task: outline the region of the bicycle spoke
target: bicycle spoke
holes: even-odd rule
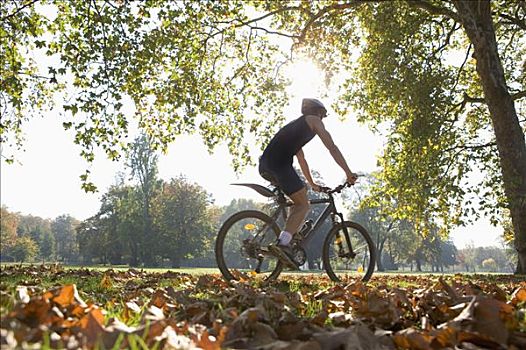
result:
[[[354,246],[353,244],[353,251],[361,251],[365,249],[367,249],[367,247],[368,247],[366,242],[365,242],[359,246]]]
[[[324,244],[324,260],[325,268],[332,280],[339,281],[344,275],[354,276],[367,281],[374,268],[374,246],[369,236],[365,230],[357,225],[347,222],[345,223],[345,230],[340,226],[333,228],[329,233]]]
[[[279,229],[276,225],[271,225],[271,219],[263,213],[255,211],[246,211],[236,214],[227,220],[221,229],[216,242],[216,258],[220,269],[226,279],[247,280],[256,278],[261,279],[275,278],[281,270],[281,265],[276,257],[268,253],[268,245],[276,240]]]

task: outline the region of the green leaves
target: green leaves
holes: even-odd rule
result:
[[[396,200],[399,205],[392,208],[393,215],[423,223],[438,222],[446,228],[466,220],[467,212],[476,211],[477,184],[465,184],[471,173],[481,171],[488,176],[480,185],[494,190],[484,197],[483,209],[499,218],[505,198],[501,185],[500,168],[488,109],[475,102],[482,97],[482,87],[476,71],[470,42],[456,21],[451,2],[381,1],[377,2],[293,1],[222,1],[218,2],[186,1],[111,2],[74,0],[44,2],[45,10],[33,5],[22,8],[17,2],[6,4],[7,20],[1,24],[2,55],[6,57],[1,77],[8,108],[0,123],[0,137],[3,144],[22,145],[22,127],[30,116],[59,96],[64,113],[63,128],[75,131],[74,141],[81,147],[80,155],[90,162],[94,160],[95,148],[101,148],[110,159],[117,159],[126,150],[128,133],[136,123],[161,151],[180,134],[198,133],[210,150],[222,143],[227,144],[236,170],[252,161],[255,146],[261,148],[283,121],[282,109],[289,101],[284,91],[288,83],[278,68],[299,54],[309,54],[326,72],[328,81],[336,82],[340,91],[334,108],[341,116],[354,109],[358,120],[386,133],[388,141],[379,161],[382,168],[383,198]],[[524,91],[525,72],[521,65],[525,49],[519,24],[525,9],[514,0],[507,7],[502,3],[492,3],[499,52],[511,91]],[[54,63],[48,69],[29,59],[31,47],[45,52]],[[86,189],[94,189],[88,177],[82,177]],[[46,18],[48,12],[59,16]]]

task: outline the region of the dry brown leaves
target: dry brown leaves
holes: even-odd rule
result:
[[[459,348],[526,349],[526,282],[511,276],[421,276],[383,275],[374,277],[368,285],[351,280],[337,286],[319,275],[285,276],[279,281],[267,286],[242,283],[227,284],[217,275],[195,276],[175,273],[155,274],[134,270],[101,272],[77,270],[78,278],[99,275],[101,290],[117,288],[120,299],[111,299],[104,305],[83,301],[75,285],[65,285],[43,292],[24,286],[18,286],[15,305],[1,320],[1,348],[23,347],[27,344],[49,342],[51,347],[76,348],[111,348],[116,344],[121,348],[130,348],[131,335],[137,335],[149,348],[157,344],[162,349],[216,349],[223,348],[278,349],[391,349],[395,348],[426,349]],[[155,281],[170,279],[174,283],[166,287],[155,286]],[[112,303],[121,305],[112,317],[106,309],[112,309]],[[1,276],[8,276],[11,271],[4,269]],[[150,282],[138,286],[137,279]]]

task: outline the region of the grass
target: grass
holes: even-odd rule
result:
[[[156,342],[153,346],[149,346],[145,342],[141,336],[134,334],[127,334],[121,333],[117,338],[114,344],[111,348],[111,350],[117,350],[122,349],[124,343],[126,340],[126,349],[133,350],[154,350],[159,349],[160,342]],[[38,348],[42,350],[63,349],[67,347],[62,342],[58,342],[58,344],[52,344],[49,333],[46,332],[43,336],[43,341]],[[102,343],[96,343],[93,348],[95,350],[108,350]]]
[[[130,269],[140,270],[153,273],[162,273],[170,271],[179,273],[198,274],[196,275],[205,274],[216,274],[220,273],[219,268],[206,268],[194,267],[172,268],[163,268],[141,267],[131,267],[127,265],[96,265],[92,266],[74,265],[59,265],[64,269],[71,269],[75,270],[82,269],[86,269],[96,271],[105,271],[109,270],[122,271],[126,271]],[[39,263],[20,263],[4,262],[0,264],[0,270],[5,267],[16,266],[39,266],[43,264]],[[45,263],[46,267],[47,265],[56,265],[52,263]]]

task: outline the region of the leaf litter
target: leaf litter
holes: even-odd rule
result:
[[[17,278],[15,290],[3,281],[0,289],[2,298],[0,340],[2,349],[33,347],[48,343],[48,348],[84,349],[125,348],[190,349],[246,348],[251,349],[457,349],[526,349],[526,282],[518,276],[494,275],[376,275],[367,285],[348,277],[342,284],[334,284],[324,276],[312,274],[283,276],[280,280],[265,284],[261,282],[235,282],[228,284],[218,275],[193,275],[173,272],[155,273],[132,269],[124,271],[108,270],[104,272],[86,269],[66,270],[55,266],[2,266],[1,281]],[[61,282],[58,277],[76,281],[97,280],[96,286],[81,290],[74,284],[60,284],[44,290],[39,283],[45,279]]]

